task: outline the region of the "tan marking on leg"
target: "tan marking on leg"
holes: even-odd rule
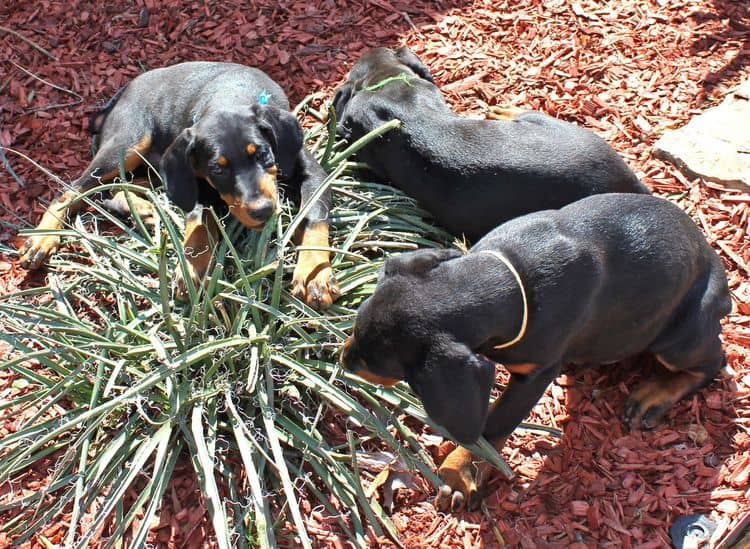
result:
[[[58,236],[46,235],[34,235],[27,239],[19,252],[21,265],[29,269],[35,269],[41,266],[51,254],[55,252],[59,246],[60,240]],[[36,229],[45,230],[59,230],[70,215],[75,214],[80,208],[80,202],[72,199],[77,198],[77,191],[68,190],[54,200],[43,215]],[[145,154],[151,146],[151,137],[146,134],[136,146],[129,148],[125,155],[125,171],[131,171],[140,164],[142,160],[139,154]],[[102,180],[107,181],[119,174],[119,169],[99,176]]]
[[[530,363],[522,363],[518,364],[504,365],[506,369],[513,374],[522,375],[528,375],[533,372],[540,367],[538,364]]]
[[[673,405],[700,387],[705,380],[705,375],[701,372],[692,372],[680,371],[676,373],[669,373],[652,378],[640,384],[632,393],[625,408],[631,411],[626,414],[631,424],[640,420],[646,428],[652,428],[660,421],[663,415]]]
[[[304,300],[312,307],[319,309],[327,308],[339,295],[339,290],[330,263],[330,254],[329,250],[300,249],[298,257],[298,261],[293,275],[292,290],[293,295]],[[305,228],[302,238],[301,248],[329,248],[329,227],[327,221],[313,224]]]
[[[490,106],[488,110],[487,117],[488,119],[501,120],[509,120],[507,121],[515,120],[520,115],[527,111],[511,106],[497,106]]]
[[[474,455],[464,447],[458,446],[448,455],[438,469],[438,475],[443,483],[439,489],[434,501],[435,508],[444,512],[459,512],[468,506],[476,505],[489,475],[493,468],[490,464]],[[499,452],[508,440],[504,438],[493,444]]]
[[[150,148],[152,143],[152,139],[150,135],[145,135],[138,143],[126,151],[124,157],[124,171],[132,171],[141,164],[143,160],[141,157],[146,155]],[[119,165],[117,168],[100,176],[96,174],[103,181],[107,181],[117,177],[120,173]]]
[[[213,265],[214,259],[213,249],[217,241],[219,231],[213,216],[208,212],[203,212],[201,218],[188,219],[186,223],[185,234],[183,245],[188,265],[189,274],[194,285],[198,287],[203,281],[207,273]],[[182,270],[178,268],[176,274],[178,298],[184,299],[188,296],[187,285],[182,277]]]
[[[71,203],[77,196],[76,191],[68,190],[54,200],[53,201],[43,215],[37,227],[38,229],[51,230],[61,229],[73,206]]]
[[[155,221],[156,215],[153,204],[137,195],[129,193],[130,201],[138,214],[146,225],[153,225]],[[133,213],[128,202],[128,197],[124,191],[117,191],[111,200],[112,206],[122,211],[129,211]]]
[[[37,269],[58,249],[60,242],[59,236],[53,235],[33,235],[28,237],[19,251],[21,265],[28,269]],[[74,201],[78,195],[74,190],[67,190],[54,199],[45,212],[36,228],[40,230],[60,230],[70,214],[78,210],[80,206]]]

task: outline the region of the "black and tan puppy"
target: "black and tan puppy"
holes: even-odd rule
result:
[[[195,283],[201,282],[211,264],[213,255],[210,243],[216,241],[218,231],[204,207],[211,206],[228,211],[247,227],[259,230],[274,212],[279,199],[277,183],[285,186],[288,195],[305,204],[327,175],[303,145],[303,133],[282,89],[261,70],[237,64],[214,62],[189,62],[145,72],[121,90],[104,110],[92,119],[91,130],[98,135],[99,148],[92,162],[68,190],[54,200],[37,227],[46,230],[59,229],[67,217],[79,208],[75,200],[79,193],[118,176],[122,158],[126,172],[141,166],[143,156],[158,165],[170,199],[187,213],[184,245],[189,259],[190,274]],[[293,292],[315,307],[326,307],[337,297],[338,289],[330,267],[328,251],[308,250],[300,252],[293,278]],[[301,244],[305,247],[328,248],[328,216],[330,197],[326,192],[310,209],[301,227]],[[33,235],[26,241],[21,251],[21,263],[28,268],[38,268],[60,244],[57,236]],[[147,222],[154,214],[151,203],[136,197],[130,200]],[[106,202],[114,210],[128,210],[127,198],[120,192]]]
[[[421,399],[428,415],[461,443],[472,443],[481,435],[499,447],[527,415],[564,364],[610,364],[642,352],[653,353],[665,369],[632,391],[623,414],[629,423],[652,428],[671,405],[710,382],[725,362],[720,337],[720,320],[730,311],[730,300],[724,266],[690,218],[676,206],[660,198],[630,193],[591,196],[561,209],[533,213],[505,223],[484,237],[464,256],[456,250],[420,250],[388,259],[374,294],[359,309],[352,337],[344,344],[342,365],[369,381],[389,385],[405,379]],[[443,462],[438,472],[444,483],[435,501],[440,509],[458,510],[477,501],[481,480],[473,473],[472,454],[460,446]],[[500,363],[512,374],[506,391],[488,408],[488,400],[495,376],[495,363]],[[488,465],[479,466],[480,477],[486,473]]]
[[[447,106],[428,69],[407,47],[396,50],[377,48],[366,53],[350,71],[347,82],[337,90],[334,99],[338,133],[352,142],[394,118],[400,120],[401,126],[363,148],[357,155],[379,176],[416,199],[445,228],[453,234],[476,240],[504,221],[535,211],[561,207],[589,195],[610,192],[649,193],[611,146],[590,131],[537,112],[516,113],[507,110],[508,120],[476,120],[459,117]]]

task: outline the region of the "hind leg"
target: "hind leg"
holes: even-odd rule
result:
[[[120,191],[116,192],[111,198],[104,201],[103,205],[109,210],[123,217],[131,215],[137,214],[147,226],[153,226],[157,215],[153,204],[139,195],[132,192]],[[137,180],[132,183],[145,188],[148,188],[148,181]]]
[[[45,212],[36,229],[42,231],[53,231],[61,229],[65,221],[80,209],[80,204],[77,200],[79,194],[90,189],[100,181],[109,181],[119,174],[120,161],[124,152],[124,167],[126,171],[131,171],[141,164],[141,156],[147,153],[151,145],[151,136],[148,132],[141,135],[131,136],[119,134],[107,140],[100,149],[81,177],[71,184],[71,189],[65,191],[54,199]],[[19,252],[21,264],[25,269],[38,269],[59,246],[61,240],[57,235],[34,234],[26,240]]]
[[[701,348],[690,353],[678,348],[658,353],[656,357],[664,368],[662,372],[640,384],[631,394],[626,404],[624,415],[626,421],[632,426],[639,423],[642,428],[651,429],[657,425],[666,411],[675,403],[709,383],[725,364],[725,357],[719,337],[716,335]]]

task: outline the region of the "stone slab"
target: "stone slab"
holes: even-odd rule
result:
[[[654,144],[654,155],[673,164],[690,178],[700,177],[730,188],[750,191],[750,79],[739,86],[720,104],[691,119],[686,125],[676,130],[668,131]]]

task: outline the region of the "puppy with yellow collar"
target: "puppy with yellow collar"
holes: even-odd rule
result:
[[[732,307],[724,267],[691,219],[676,206],[661,198],[635,194],[604,194],[585,198],[561,209],[540,211],[506,222],[482,238],[465,256],[456,250],[420,250],[388,259],[374,294],[359,309],[352,336],[345,344],[341,359],[344,367],[371,381],[389,385],[405,379],[421,399],[428,415],[460,443],[473,443],[482,435],[498,448],[528,414],[565,364],[612,364],[643,351],[653,353],[665,369],[633,390],[623,413],[629,423],[651,429],[674,403],[709,383],[726,362],[719,335],[720,321]],[[445,459],[438,472],[443,482],[435,502],[440,509],[457,511],[477,503],[487,463],[474,468],[475,457],[460,445]],[[497,362],[511,373],[509,385],[498,399],[488,405]]]

